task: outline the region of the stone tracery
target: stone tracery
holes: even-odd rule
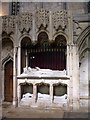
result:
[[[41,25],[44,25],[42,26],[46,28],[48,26],[49,22],[49,11],[43,10],[45,9],[39,9],[41,10],[37,10],[36,15],[36,24],[37,28],[40,28]]]
[[[23,32],[24,28],[26,32],[29,32],[31,30],[32,26],[32,14],[30,13],[24,13],[20,15],[19,18],[18,25],[20,32]]]
[[[55,29],[56,30],[61,30],[59,29],[64,30],[66,27],[68,22],[67,19],[67,11],[63,10],[65,11],[57,11],[53,13],[53,26]]]
[[[6,16],[3,16],[2,30],[2,31],[8,33],[6,34],[10,34],[12,31],[14,34],[15,30],[15,16],[8,16],[10,17]]]

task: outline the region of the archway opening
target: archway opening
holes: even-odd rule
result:
[[[65,69],[66,71],[66,39],[63,35],[59,35],[54,39],[56,40],[52,43],[52,47],[54,51],[53,50],[54,58],[54,66],[53,67],[60,70],[64,70]]]
[[[29,66],[28,61],[29,57],[28,59],[28,51],[31,46],[31,39],[28,37],[24,37],[21,42],[21,74],[23,72],[23,68],[25,68],[27,63],[28,67]]]
[[[5,75],[4,86],[4,101],[11,102],[13,101],[13,62],[14,61],[10,60],[5,64],[5,68],[4,68],[5,70],[4,75],[5,73],[4,77]]]
[[[1,53],[2,57],[1,55],[2,61],[3,66],[4,64],[4,75],[3,73],[4,77],[4,88],[3,86],[4,94],[3,92],[4,96],[4,101],[11,102],[13,101],[13,62],[11,57],[9,56],[13,56],[13,42],[10,38],[6,37],[7,38],[3,38],[2,41],[2,52],[1,50],[2,54]]]
[[[46,68],[48,68],[46,62],[47,57],[45,60],[46,50],[47,47],[46,47],[48,44],[48,36],[46,32],[42,32],[40,33],[39,34],[37,39],[37,43],[36,44],[31,47],[33,48],[30,48],[29,52],[30,50],[29,55],[29,65],[34,68],[36,67],[40,67],[41,69]]]

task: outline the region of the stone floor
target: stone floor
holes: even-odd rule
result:
[[[17,119],[22,118],[32,118],[30,119],[35,118],[43,118],[41,119],[48,118],[87,118],[89,117],[88,112],[84,109],[82,109],[76,112],[71,112],[73,111],[69,110],[66,111],[61,108],[47,108],[49,107],[45,108],[37,108],[33,107],[35,108],[27,107],[18,107],[14,108],[10,103],[5,103],[2,105],[2,109],[0,109],[0,112],[2,112],[2,120],[7,120],[9,118],[19,118]]]

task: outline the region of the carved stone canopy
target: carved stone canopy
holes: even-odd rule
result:
[[[66,27],[68,22],[67,17],[67,11],[63,10],[59,11],[57,11],[53,12],[53,17],[52,15],[53,19],[52,17],[53,21],[53,26],[55,29],[56,30],[61,30],[59,29],[64,30]]]
[[[29,32],[31,30],[32,26],[32,14],[30,13],[24,13],[18,16],[19,19],[18,20],[18,25],[20,32],[25,32],[23,31]]]
[[[39,27],[40,29],[41,25],[45,28],[48,26],[49,22],[49,11],[43,10],[45,9],[39,9],[41,10],[37,10],[36,15],[36,25],[38,29]]]
[[[2,19],[3,19],[2,22],[3,20],[2,25],[2,31],[8,33],[6,34],[10,34],[12,31],[14,34],[15,28],[15,16],[3,16]]]

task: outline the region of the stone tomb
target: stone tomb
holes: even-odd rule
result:
[[[67,106],[69,101],[69,75],[68,77],[65,70],[63,70],[63,71],[47,69],[40,69],[39,67],[33,68],[28,67],[23,69],[23,73],[21,75],[17,76],[18,82],[18,106],[22,105],[33,106],[37,106],[37,107],[42,105],[43,106]]]

